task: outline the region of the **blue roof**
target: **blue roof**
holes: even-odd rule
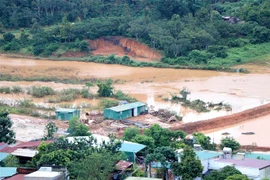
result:
[[[16,170],[18,169],[15,167],[0,167],[0,178],[3,178],[12,176],[18,172]]]
[[[135,143],[124,141],[121,145],[121,149],[120,147],[119,151],[129,152],[133,152],[136,153],[145,148],[146,146],[141,144]]]
[[[246,153],[245,156],[247,158],[255,159],[270,160],[270,154],[262,153]]]
[[[75,109],[68,109],[64,108],[60,108],[55,111],[56,112],[75,112],[77,110]]]
[[[117,112],[119,112],[131,109],[138,107],[145,106],[146,104],[139,102],[133,102],[135,103],[130,103],[117,106],[109,108],[106,108]]]
[[[11,154],[5,153],[0,152],[0,161],[4,160],[8,155],[9,155]]]
[[[215,157],[220,156],[224,153],[220,152],[212,151],[195,151],[196,154],[199,159],[202,160],[210,159]]]

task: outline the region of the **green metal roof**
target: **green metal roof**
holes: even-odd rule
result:
[[[18,169],[15,167],[0,167],[0,178],[3,178],[12,176],[18,172],[16,170]]]
[[[71,109],[62,108],[58,109],[54,112],[68,112],[66,113],[71,112],[75,112],[77,110],[75,109]]]
[[[4,160],[8,155],[9,155],[11,154],[5,153],[0,152],[0,161]]]
[[[245,156],[247,158],[255,159],[270,160],[270,154],[262,153],[246,153]]]
[[[157,178],[153,178],[139,177],[129,177],[124,180],[161,180],[163,179]]]
[[[215,157],[220,156],[224,153],[220,152],[210,151],[195,151],[196,154],[199,159],[202,160],[210,159]]]
[[[109,108],[106,108],[117,112],[119,112],[131,109],[138,107],[145,106],[146,104],[139,102],[135,102],[133,103],[125,104]]]

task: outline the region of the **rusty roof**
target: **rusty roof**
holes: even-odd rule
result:
[[[121,160],[116,164],[117,169],[122,171],[125,170],[130,167],[133,163],[127,161]]]

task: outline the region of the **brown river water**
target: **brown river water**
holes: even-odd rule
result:
[[[119,89],[148,104],[154,106],[154,109],[162,108],[166,108],[174,111],[178,114],[183,116],[183,123],[195,121],[204,120],[237,112],[265,104],[270,102],[270,68],[252,65],[246,65],[252,72],[249,74],[229,73],[212,71],[196,70],[165,69],[151,68],[136,68],[123,66],[80,62],[39,60],[16,58],[9,57],[5,55],[0,55],[0,72],[28,77],[35,76],[52,76],[74,78],[109,78],[122,80],[124,84],[114,84],[115,89]],[[191,100],[200,99],[206,102],[218,102],[222,101],[232,106],[232,112],[220,111],[212,111],[208,113],[197,113],[191,110],[184,108],[177,104],[172,104],[162,101],[162,98],[169,97],[169,93],[173,93],[177,94],[182,87],[187,87],[191,92],[189,97]],[[37,85],[50,86],[56,89],[61,89],[71,87],[79,88],[83,85],[68,85],[59,83],[45,82],[7,82],[1,81],[0,86],[12,85],[28,86]],[[262,132],[264,128],[270,125],[270,120],[264,121],[263,126],[258,127],[254,125],[254,128],[259,128]],[[2,95],[1,99],[6,98],[6,95]],[[216,132],[215,139],[218,140],[218,137]],[[270,131],[267,136],[270,136]]]

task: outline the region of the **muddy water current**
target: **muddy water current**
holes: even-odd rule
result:
[[[5,55],[0,55],[0,73],[17,75],[25,77],[42,76],[50,76],[62,78],[111,78],[115,80],[119,79],[121,83],[114,84],[115,89],[120,90],[131,95],[141,101],[145,102],[154,109],[164,108],[174,111],[179,115],[183,116],[183,123],[201,120],[205,120],[238,112],[265,104],[270,102],[270,70],[266,67],[262,68],[257,66],[247,66],[253,71],[249,74],[229,73],[211,71],[195,70],[166,69],[150,68],[136,68],[117,65],[111,65],[81,62],[38,60],[8,57]],[[231,105],[233,111],[213,111],[206,113],[198,113],[192,110],[182,107],[178,104],[172,104],[161,99],[170,97],[170,93],[177,94],[184,87],[188,88],[192,93],[187,97],[191,100],[200,99],[206,102],[223,102]],[[17,85],[27,87],[35,85],[49,86],[58,90],[66,88],[81,88],[85,85],[75,85],[47,82],[11,82],[1,81],[0,86],[12,86]],[[268,133],[263,127],[255,125],[246,125],[246,127],[254,128],[254,132],[260,129],[261,133]],[[16,96],[0,94],[1,100],[19,98]],[[269,127],[270,122],[265,119],[262,123],[264,127]],[[81,99],[74,103],[81,103],[85,100]],[[235,126],[233,131],[240,132]],[[217,142],[219,137],[215,134]],[[94,92],[98,88],[93,88]],[[215,133],[220,135],[220,132]]]

